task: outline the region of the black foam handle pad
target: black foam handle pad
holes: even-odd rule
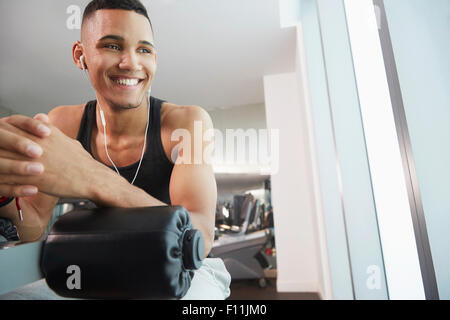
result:
[[[127,208],[98,208],[87,210],[75,210],[64,215],[55,222],[43,246],[41,258],[41,269],[50,288],[63,297],[90,299],[178,299],[184,296],[190,287],[194,271],[201,266],[204,248],[201,232],[193,228],[188,211],[180,206],[161,206],[159,207]]]

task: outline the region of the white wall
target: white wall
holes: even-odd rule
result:
[[[242,128],[246,129],[248,128],[263,129],[267,128],[266,120],[265,107],[263,102],[259,104],[245,105],[221,109],[208,110],[208,114],[209,113],[213,122],[214,127],[224,132],[228,128]]]
[[[208,110],[212,120],[214,128],[221,131],[225,135],[227,129],[267,129],[265,110],[265,104],[257,104],[237,106],[228,108]],[[224,174],[217,171],[216,178],[218,189],[218,202],[228,201],[232,201],[234,194],[242,194],[251,189],[255,189],[264,186],[263,180],[268,177],[258,178],[258,173],[247,174]],[[262,141],[266,146],[268,141]],[[258,168],[249,169],[254,171]]]
[[[324,289],[324,281],[322,271],[322,261],[316,217],[318,213],[315,205],[314,186],[312,175],[312,161],[310,149],[308,128],[300,101],[298,77],[296,73],[264,76],[264,84],[266,111],[268,128],[280,129],[279,164],[279,172],[271,176],[272,200],[274,212],[275,236],[277,240],[277,290],[281,292],[318,292],[322,298],[328,298],[327,294]]]

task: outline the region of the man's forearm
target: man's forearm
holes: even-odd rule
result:
[[[95,185],[89,187],[89,194],[87,198],[92,201],[98,206],[103,207],[138,207],[161,206],[168,205],[153,197],[141,189],[130,184],[127,180],[111,170],[107,168],[104,170],[100,171],[97,176]]]

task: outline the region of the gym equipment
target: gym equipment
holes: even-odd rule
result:
[[[223,259],[225,265],[233,280],[244,279],[257,279],[262,283],[264,283],[264,267],[261,262],[259,253],[269,239],[270,233],[265,229],[245,235],[232,235],[228,234],[224,235],[214,242],[211,252],[214,256]]]
[[[271,236],[270,231],[266,229],[259,230],[261,219],[259,200],[255,200],[251,194],[243,196],[239,195],[235,196],[234,202],[239,210],[235,210],[235,219],[242,222],[238,229],[230,227],[225,229],[221,235],[214,242],[211,254],[215,257],[222,258],[231,276],[232,280],[245,279],[258,279],[261,287],[265,287],[266,281],[264,275],[264,268],[269,266],[269,262],[264,263],[264,257],[260,253],[263,248]],[[254,233],[249,226],[253,227]]]
[[[188,211],[181,206],[160,206],[158,207],[128,208],[99,208],[74,210],[60,217],[54,224],[42,248],[41,269],[49,287],[59,295],[64,297],[90,299],[180,299],[187,293],[195,270],[201,267],[204,250],[201,232],[193,228]]]

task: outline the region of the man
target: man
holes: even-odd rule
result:
[[[33,241],[41,237],[51,217],[52,212],[60,197],[89,199],[98,206],[123,207],[137,207],[171,205],[184,206],[190,213],[193,226],[202,232],[205,248],[205,256],[210,252],[214,238],[214,225],[217,190],[212,166],[204,161],[198,165],[188,161],[176,162],[176,156],[183,157],[183,152],[194,155],[194,148],[206,149],[207,145],[195,146],[193,142],[188,151],[174,148],[179,142],[171,139],[172,131],[182,128],[194,136],[194,122],[200,122],[204,131],[212,128],[212,122],[207,112],[197,106],[179,106],[148,96],[148,91],[155,76],[157,65],[157,56],[151,23],[144,6],[137,0],[94,0],[85,8],[81,32],[81,42],[77,41],[73,46],[73,60],[79,69],[87,71],[98,100],[75,106],[59,106],[50,111],[49,115],[40,114],[33,118],[17,115],[0,120],[0,196],[19,198],[23,213],[23,222],[19,218],[14,201],[0,208],[0,216],[10,219],[16,226],[22,241]]]

